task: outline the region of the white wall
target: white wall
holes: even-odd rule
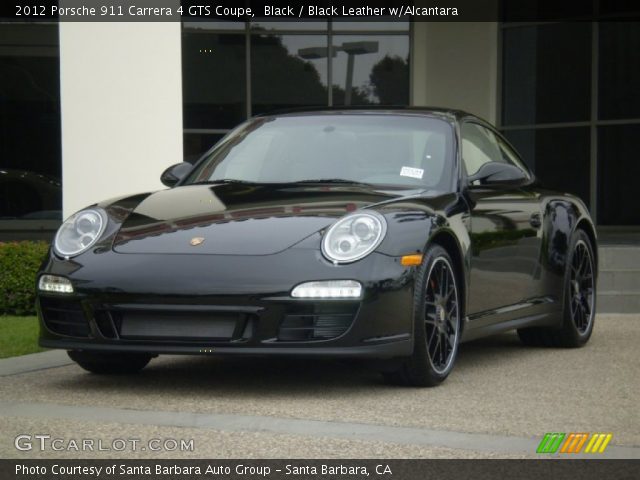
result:
[[[170,165],[182,161],[181,31],[179,22],[117,23],[60,22],[60,47],[63,177],[63,207],[65,217],[90,204],[115,196],[164,188],[159,180],[160,173]]]
[[[497,103],[497,84],[498,26],[496,22],[416,22],[413,27],[414,36],[413,73],[413,104],[446,107],[466,110],[495,124]]]

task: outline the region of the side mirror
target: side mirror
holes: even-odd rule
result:
[[[186,162],[182,162],[171,166],[164,171],[161,175],[160,180],[165,186],[172,187],[188,174],[191,170],[193,166],[191,163]]]
[[[524,183],[527,179],[526,174],[520,169],[510,164],[498,162],[489,162],[482,165],[475,174],[468,177],[468,182],[470,186],[480,185],[481,186],[518,185]]]

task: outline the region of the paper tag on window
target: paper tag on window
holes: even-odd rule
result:
[[[400,174],[401,176],[410,177],[418,179],[422,179],[423,177],[424,170],[422,169],[403,166],[401,169]]]

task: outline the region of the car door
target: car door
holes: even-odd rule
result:
[[[533,293],[533,280],[539,260],[542,236],[540,230],[541,226],[540,207],[537,197],[520,186],[493,185],[489,186],[470,185],[465,192],[470,210],[470,234],[471,240],[470,273],[467,312],[470,320],[479,319],[478,326],[521,316],[529,305],[527,301]],[[498,133],[484,125],[473,122],[464,122],[461,127],[463,167],[467,176],[474,175],[484,163],[491,162],[509,163],[521,169],[528,180],[532,177],[517,155]]]

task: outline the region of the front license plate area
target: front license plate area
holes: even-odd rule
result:
[[[199,313],[192,312],[187,314],[176,312],[123,312],[120,330],[120,337],[124,339],[158,339],[189,340],[231,340],[238,324],[241,320],[241,315],[233,313],[228,314],[203,312]]]

